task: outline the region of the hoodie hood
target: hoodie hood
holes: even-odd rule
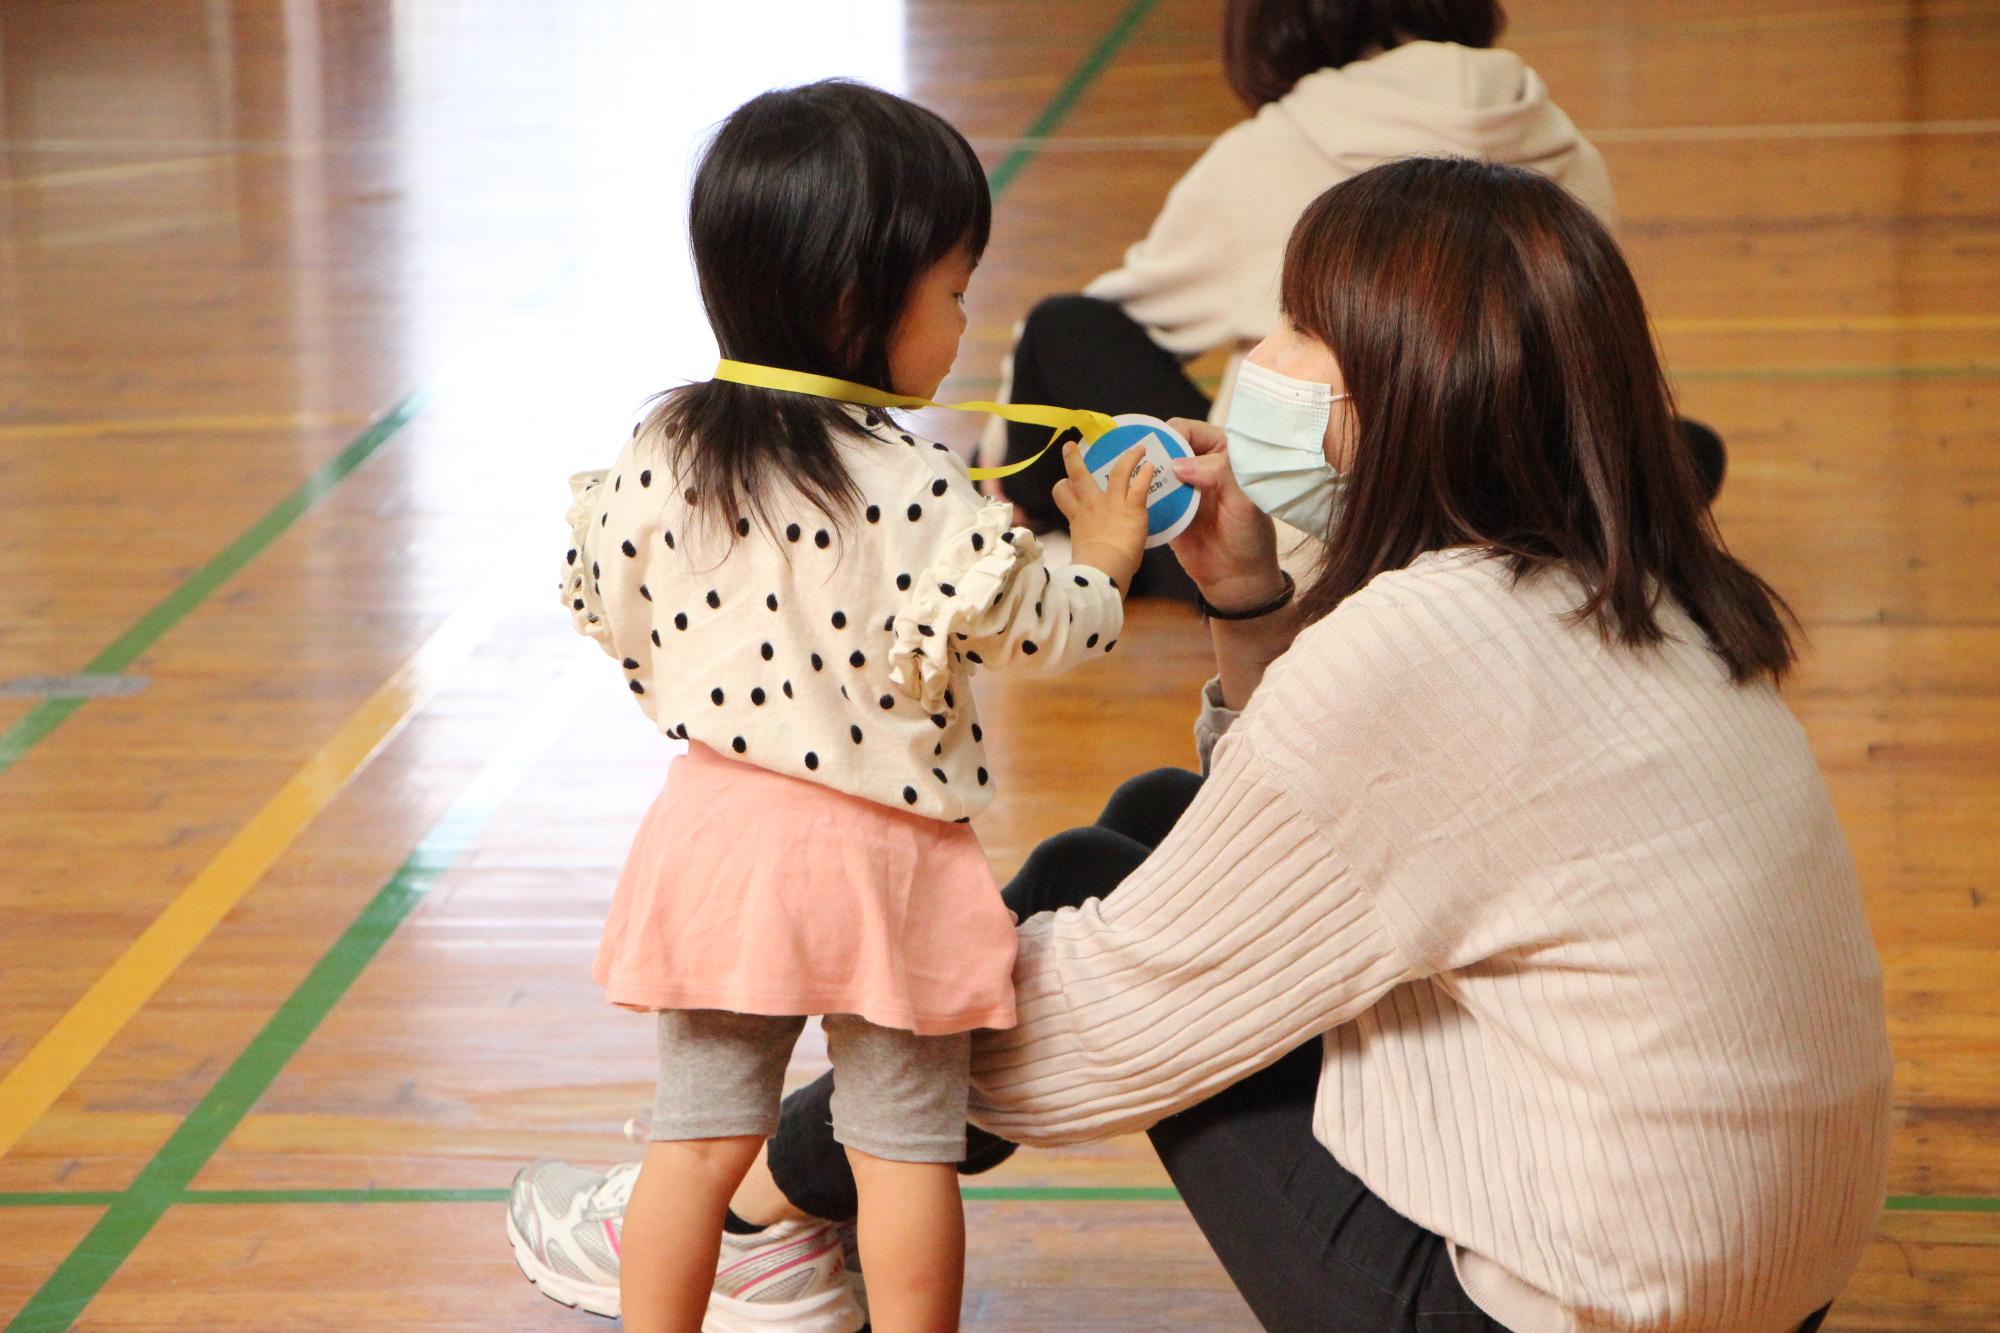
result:
[[[1532,168],[1564,180],[1579,154],[1596,157],[1567,116],[1553,104],[1540,77],[1513,52],[1418,40],[1341,68],[1319,70],[1300,80],[1290,93],[1258,114],[1279,116],[1348,175],[1390,159],[1419,154],[1450,154]],[[1603,192],[1565,180],[1599,216],[1610,217],[1608,182]]]

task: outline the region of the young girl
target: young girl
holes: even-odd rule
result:
[[[651,1142],[626,1214],[620,1266],[624,1321],[634,1330],[738,1329],[773,1318],[769,1303],[751,1311],[714,1270],[729,1197],[776,1123],[783,1071],[807,1015],[822,1015],[837,1082],[833,1130],[853,1161],[874,1325],[884,1333],[955,1328],[962,1282],[963,1224],[954,1167],[963,1155],[970,1030],[1013,1025],[1013,927],[969,821],[994,794],[969,681],[979,667],[1052,675],[1116,646],[1124,588],[1141,557],[1149,473],[1133,450],[1102,491],[1068,449],[1061,489],[1075,538],[1073,564],[1053,570],[1004,504],[982,500],[956,457],[872,410],[716,380],[666,393],[608,472],[577,477],[562,592],[578,627],[621,661],[629,690],[655,725],[690,744],[634,839],[594,970],[614,1004],[658,1012],[660,1071]],[[933,113],[863,85],[832,81],[756,97],[722,124],[694,179],[689,230],[704,304],[723,356],[930,397],[952,363],[964,325],[963,292],[988,238],[990,203],[983,173],[966,140]],[[784,1315],[786,1327],[852,1331],[861,1314],[843,1287]]]

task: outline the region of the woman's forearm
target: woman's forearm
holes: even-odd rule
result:
[[[1295,602],[1269,615],[1242,621],[1211,619],[1209,625],[1224,705],[1235,712],[1245,707],[1269,665],[1287,650],[1301,628]]]

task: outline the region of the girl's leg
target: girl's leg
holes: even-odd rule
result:
[[[725,1208],[762,1142],[758,1135],[651,1143],[624,1214],[620,1260],[620,1295],[624,1327],[631,1333],[695,1333],[701,1326],[714,1281]]]
[[[858,1242],[867,1283],[869,1319],[876,1333],[947,1333],[958,1328],[964,1273],[964,1220],[955,1164],[896,1162],[850,1148],[846,1154],[859,1191]]]
[[[801,1017],[772,1017],[703,1010],[675,1010],[659,1013],[659,1072],[650,1145],[626,1209],[619,1245],[620,1296],[626,1328],[644,1333],[692,1333],[700,1327],[713,1284],[727,1204],[766,1137],[775,1131],[784,1071],[805,1019]]]
[[[928,1036],[877,1026],[853,1015],[830,1015],[824,1020],[837,1081],[830,1108],[835,1137],[843,1145],[858,1194],[858,1239],[862,1269],[867,1273],[871,1323],[878,1333],[944,1333],[957,1328],[963,1281],[964,1229],[956,1167],[966,1150],[965,1111],[968,1096],[970,1033]]]

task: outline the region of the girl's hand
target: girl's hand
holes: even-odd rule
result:
[[[1205,599],[1218,608],[1232,609],[1260,604],[1274,595],[1282,585],[1273,520],[1250,501],[1233,476],[1226,450],[1226,435],[1221,428],[1206,422],[1177,418],[1168,423],[1188,441],[1196,457],[1173,461],[1176,478],[1196,488],[1202,498],[1195,517],[1170,547]]]
[[[1081,445],[1074,440],[1063,445],[1063,461],[1068,476],[1054,485],[1051,496],[1070,524],[1073,561],[1100,569],[1127,590],[1142,558],[1148,529],[1146,498],[1156,469],[1145,459],[1145,447],[1136,445],[1111,464],[1108,488],[1103,488],[1083,465]]]

